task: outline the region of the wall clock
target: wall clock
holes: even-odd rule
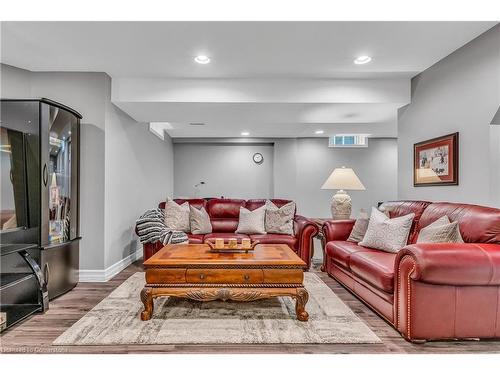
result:
[[[260,153],[255,153],[253,156],[253,161],[257,164],[262,164],[264,160],[263,155]]]

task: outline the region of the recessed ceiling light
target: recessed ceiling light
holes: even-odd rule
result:
[[[322,134],[325,132],[322,130],[317,130],[316,129],[315,134]]]
[[[355,64],[360,65],[368,63],[373,59],[369,56],[363,55],[365,56],[360,56],[355,59],[354,62]]]
[[[199,55],[194,58],[195,62],[199,63],[200,64],[206,64],[210,63],[210,58],[208,56],[204,55]]]
[[[245,131],[240,134],[243,136],[248,136],[251,134],[249,132]]]

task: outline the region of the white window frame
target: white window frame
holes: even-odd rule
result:
[[[368,135],[364,134],[337,134],[329,137],[329,147],[344,148],[364,148],[368,147]],[[354,137],[354,144],[345,144],[344,142],[347,137]],[[336,137],[342,137],[342,144],[336,143]]]

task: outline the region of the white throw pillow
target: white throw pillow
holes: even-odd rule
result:
[[[266,209],[265,216],[265,229],[267,233],[283,234],[294,235],[294,231],[293,222],[295,214],[295,202],[290,202],[284,205],[279,208],[271,201],[267,200],[265,205]]]
[[[373,207],[367,230],[363,239],[359,244],[359,245],[389,252],[396,253],[406,245],[415,214],[413,213],[403,216],[390,219],[383,213]]]
[[[190,230],[190,212],[189,203],[185,202],[181,205],[178,204],[170,198],[167,198],[165,206],[165,224],[167,228],[184,232],[189,234]]]
[[[464,242],[460,233],[459,229],[459,225],[457,221],[452,223],[447,216],[443,216],[435,221],[424,228],[420,230],[416,243],[462,243]]]
[[[240,206],[239,221],[238,226],[236,232],[242,234],[266,234],[265,225],[265,221],[266,205],[265,205],[252,211]]]
[[[190,226],[192,234],[207,234],[212,232],[212,227],[209,216],[207,212],[203,206],[200,210],[193,206],[190,206]]]

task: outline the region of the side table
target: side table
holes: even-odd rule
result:
[[[316,236],[313,238],[315,238],[321,241],[322,250],[323,256],[323,262],[320,268],[321,271],[326,271],[326,252],[325,254],[326,240],[323,231],[323,225],[327,220],[331,220],[331,218],[308,218],[316,224],[318,228],[318,232]]]

